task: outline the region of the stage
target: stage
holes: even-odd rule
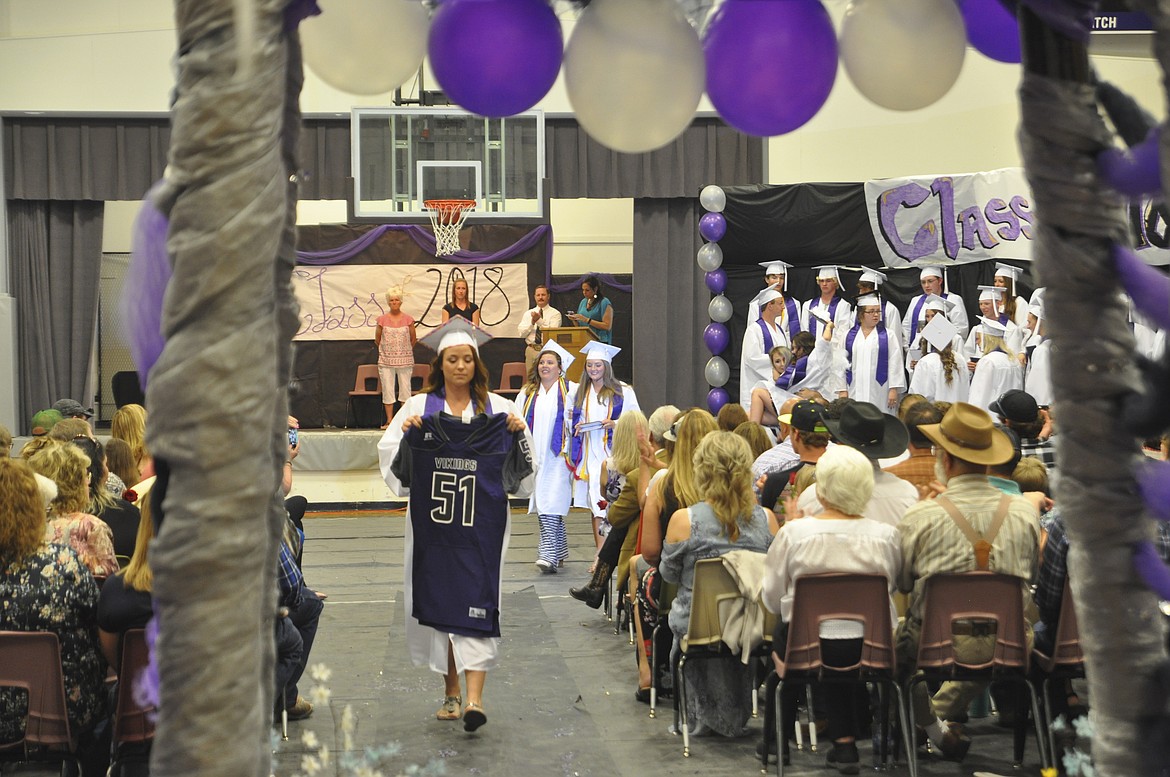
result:
[[[309,503],[309,511],[315,511],[355,507],[368,508],[405,505],[405,500],[392,495],[382,479],[379,471],[377,445],[383,433],[380,429],[301,429],[299,433],[300,453],[293,463],[293,488],[291,493],[305,496]]]

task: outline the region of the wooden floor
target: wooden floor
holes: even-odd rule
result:
[[[566,596],[568,587],[584,584],[594,551],[586,514],[569,516],[571,557],[558,575],[542,575],[534,566],[537,531],[534,517],[515,513],[504,578],[502,667],[489,675],[485,695],[489,723],[476,734],[465,734],[460,723],[434,720],[442,695],[441,677],[411,665],[404,650],[402,591],[403,512],[314,517],[306,519],[305,574],[309,586],[329,594],[310,663],[330,666],[332,703],[305,721],[290,724],[290,741],[280,743],[275,759],[278,776],[302,772],[302,757],[312,752],[302,741],[306,731],[338,751],[338,732],[344,706],[351,704],[357,720],[356,747],[397,745],[400,751],[382,767],[386,775],[398,774],[409,765],[442,762],[447,775],[566,775],[570,777],[661,774],[722,776],[760,773],[754,751],[761,723],[753,720],[753,735],[741,739],[699,738],[692,740],[691,757],[683,759],[681,739],[669,733],[669,701],[656,720],[648,718],[648,707],[635,701],[636,671],[628,638],[616,635],[605,616]],[[1023,769],[1011,768],[1011,735],[988,718],[971,721],[974,743],[964,764],[947,763],[925,753],[920,762],[922,775],[1039,775],[1037,750],[1030,736]],[[796,752],[788,775],[827,774],[822,747],[819,753]],[[863,771],[871,771],[870,747],[862,742]],[[890,770],[890,774],[909,774],[904,764]]]

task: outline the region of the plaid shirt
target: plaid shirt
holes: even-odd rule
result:
[[[304,581],[300,567],[297,565],[295,555],[288,542],[282,539],[279,549],[277,576],[281,603],[288,606],[294,606],[299,602]],[[298,529],[297,531],[303,542],[303,536]]]
[[[1042,440],[1038,438],[1029,438],[1025,439],[1021,439],[1021,456],[1034,456],[1041,459],[1050,474],[1056,469],[1055,452],[1054,446],[1050,440]]]
[[[1055,507],[1046,517],[1043,523],[1049,534],[1044,549],[1034,597],[1042,622],[1053,627],[1058,622],[1067,572],[1067,559],[1069,542],[1064,521],[1059,507]],[[1170,523],[1158,521],[1155,542],[1160,557],[1170,564]]]
[[[885,468],[885,471],[911,483],[917,488],[920,500],[930,498],[932,494],[929,484],[936,479],[935,466],[936,458],[929,448],[919,452],[915,453],[905,460],[895,465]]]

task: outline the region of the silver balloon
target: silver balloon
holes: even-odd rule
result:
[[[697,32],[687,21],[675,0],[594,0],[582,12],[565,51],[563,64],[566,90],[578,121],[590,136],[613,150],[630,153],[646,152],[665,145],[681,134],[691,122],[705,86],[706,70],[702,48]]]
[[[305,63],[322,81],[339,90],[358,95],[386,94],[398,87],[418,71],[425,55],[430,23],[428,11],[419,0],[318,0],[323,13],[302,21],[299,30]]]
[[[839,44],[841,60],[850,79],[862,95],[879,106],[894,110],[909,111],[929,106],[944,96],[958,79],[966,51],[966,28],[955,0],[851,0],[842,21]]]
[[[719,356],[712,356],[706,364],[704,372],[707,383],[712,386],[717,387],[721,387],[726,384],[729,378],[729,368],[727,362]]]
[[[722,251],[717,243],[710,242],[704,244],[699,250],[697,254],[697,262],[700,268],[706,272],[710,272],[717,269],[721,266],[723,259]]]
[[[702,189],[699,197],[700,203],[704,209],[710,212],[722,212],[726,205],[726,194],[719,186],[711,184]]]
[[[721,323],[725,323],[732,317],[733,307],[729,299],[725,296],[721,294],[711,298],[708,310],[710,318],[714,321]]]

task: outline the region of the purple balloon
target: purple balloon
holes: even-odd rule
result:
[[[966,27],[968,40],[973,47],[989,58],[1002,62],[1016,64],[1021,62],[1020,34],[1017,18],[998,0],[960,0],[960,11]]]
[[[432,69],[438,82],[453,101],[470,112],[489,117],[511,116],[529,109],[545,96],[556,80],[562,60],[563,44],[561,26],[551,6],[544,0],[445,0],[434,14],[428,38],[428,52]]]
[[[707,402],[709,411],[713,414],[718,414],[721,408],[730,401],[730,397],[727,391],[723,387],[711,388],[707,396]]]
[[[711,293],[717,295],[723,293],[726,287],[727,277],[726,272],[722,267],[715,270],[705,273],[705,282],[707,287]]]
[[[716,322],[712,322],[705,327],[704,336],[704,341],[708,350],[713,355],[717,355],[723,352],[728,346],[730,339],[730,334],[727,328],[723,323]]]
[[[1142,142],[1127,150],[1116,148],[1109,148],[1099,154],[1097,158],[1098,171],[1107,184],[1120,193],[1133,197],[1161,192],[1159,141],[1160,130],[1154,127]]]
[[[1136,308],[1149,317],[1162,329],[1170,328],[1170,280],[1166,276],[1143,261],[1133,250],[1119,244],[1114,244],[1111,253],[1114,259],[1123,288],[1133,301]]]
[[[708,241],[713,242],[719,241],[726,234],[726,220],[722,213],[708,212],[703,215],[700,219],[699,226],[699,232],[702,237]]]
[[[773,136],[793,131],[811,119],[826,101],[834,84],[838,62],[837,38],[829,15],[819,0],[727,0],[710,20],[704,43],[707,72],[707,92],[714,107],[729,124],[748,134],[759,136]]]

